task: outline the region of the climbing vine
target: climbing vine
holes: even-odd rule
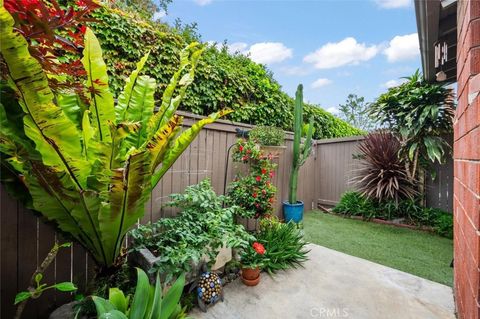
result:
[[[241,54],[230,54],[226,48],[220,49],[208,45],[198,65],[195,82],[188,88],[187,97],[179,108],[198,114],[206,115],[225,107],[231,108],[236,111],[227,117],[231,120],[250,124],[275,126],[290,131],[293,126],[293,99],[281,90],[281,86],[273,78],[271,73],[262,65],[257,64]],[[186,45],[185,34],[170,26],[156,22],[150,23],[116,9],[100,8],[92,14],[94,21],[89,24],[102,44],[110,75],[110,86],[117,94],[123,87],[125,77],[133,70],[138,59],[150,49],[150,57],[145,68],[147,74],[157,79],[157,83],[161,83],[157,88],[156,94],[158,99],[178,65],[178,51]],[[358,135],[364,133],[314,105],[305,105],[306,116],[314,115],[315,123],[315,138],[327,138]]]

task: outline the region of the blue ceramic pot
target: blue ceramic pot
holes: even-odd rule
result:
[[[302,221],[303,217],[304,203],[298,200],[296,204],[291,204],[287,201],[286,201],[284,202],[283,203],[283,210],[285,222],[293,221],[296,223],[298,223]]]

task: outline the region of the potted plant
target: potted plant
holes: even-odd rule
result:
[[[297,200],[297,189],[299,168],[303,165],[310,154],[312,149],[313,121],[313,117],[311,117],[308,125],[304,129],[303,120],[303,87],[301,84],[297,87],[294,114],[294,131],[293,154],[293,160],[292,169],[290,177],[289,190],[289,200],[283,202],[283,207],[284,217],[286,222],[292,221],[299,223],[303,218],[304,202]],[[302,144],[302,132],[306,132],[306,136]]]
[[[284,131],[280,128],[268,126],[258,126],[249,131],[249,138],[253,141],[258,144],[264,156],[278,157],[283,153],[286,148],[285,144],[284,146],[285,135]]]
[[[234,162],[244,163],[249,165],[249,171],[245,174],[238,174],[235,178],[229,185],[227,193],[228,194],[229,204],[240,207],[240,211],[237,215],[244,219],[247,224],[247,229],[250,229],[248,219],[254,218],[255,229],[257,226],[256,219],[264,215],[272,212],[274,205],[276,189],[272,182],[273,177],[276,164],[272,163],[269,158],[263,158],[255,143],[250,140],[246,140],[240,139],[234,149],[233,156]]]
[[[266,251],[264,247],[260,242],[254,242],[246,248],[241,256],[241,261],[242,267],[241,271],[242,281],[245,285],[250,286],[255,286],[259,283],[260,279],[260,275],[261,269],[265,261],[265,255]]]

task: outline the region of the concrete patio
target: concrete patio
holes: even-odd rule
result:
[[[255,287],[246,287],[238,280],[225,287],[225,301],[219,303],[203,314],[198,308],[192,312],[191,317],[200,319],[213,318],[219,319],[286,318],[340,318],[363,319],[404,319],[455,318],[453,294],[450,287],[365,260],[338,252],[321,246],[310,244],[309,261],[305,263],[305,268],[296,269],[278,273],[273,279],[263,272],[260,284]]]

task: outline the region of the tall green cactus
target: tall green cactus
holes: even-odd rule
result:
[[[300,83],[297,88],[294,112],[294,131],[293,154],[293,160],[292,171],[290,176],[289,193],[289,204],[297,204],[297,194],[298,176],[299,170],[311,153],[312,147],[313,123],[313,117],[310,118],[305,139],[302,144],[303,114],[303,87]]]

